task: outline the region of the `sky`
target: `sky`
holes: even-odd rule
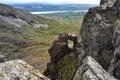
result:
[[[0,0],[0,3],[4,3],[8,4],[11,3],[9,4],[14,3],[23,3],[36,2],[45,3],[58,4],[70,3],[81,4],[99,4],[100,2],[100,0]]]

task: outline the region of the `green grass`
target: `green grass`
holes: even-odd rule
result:
[[[62,69],[60,70],[61,74],[61,80],[66,80],[67,79],[72,80],[73,76],[75,72],[75,65],[73,60],[71,59],[66,59],[62,61],[61,62],[59,66],[59,69]]]
[[[24,60],[25,60],[35,67],[36,68],[40,70],[41,70],[42,73],[47,63],[49,62],[50,58],[49,53],[48,55],[48,50],[49,46],[53,40],[55,36],[62,32],[73,33],[78,34],[80,29],[80,26],[82,22],[83,17],[81,16],[78,17],[78,15],[76,16],[69,16],[71,17],[66,19],[62,19],[60,20],[56,18],[60,16],[58,16],[55,18],[54,19],[51,15],[51,18],[46,17],[42,16],[42,17],[38,19],[37,17],[36,20],[37,21],[43,24],[47,24],[49,25],[49,29],[47,30],[43,30],[35,29],[32,27],[23,27],[22,29],[24,33],[25,31],[24,35],[25,34],[30,37],[24,37],[29,39],[26,40],[31,40],[28,42],[33,43],[30,46],[24,49],[21,49],[21,52],[26,55],[23,56]],[[43,43],[47,45],[40,44]],[[70,74],[73,74],[73,70],[72,73]],[[43,17],[45,18],[42,18]]]
[[[53,15],[53,16],[57,18],[53,18],[52,16],[52,13],[50,16],[48,14],[48,16],[33,17],[34,20],[38,23],[44,24],[48,24],[49,25],[49,29],[47,30],[43,30],[37,29],[31,26],[24,26],[20,28],[17,27],[9,24],[5,22],[0,20],[0,35],[7,36],[7,42],[0,42],[0,53],[9,53],[9,55],[14,56],[21,56],[24,60],[32,65],[36,68],[40,70],[42,73],[45,69],[47,64],[50,60],[50,55],[49,57],[48,50],[49,46],[53,40],[53,38],[57,35],[62,32],[73,33],[74,33],[78,34],[79,32],[80,26],[82,22],[82,18],[84,18],[80,15],[79,17],[74,15],[75,16],[70,16],[60,19],[59,19],[63,14],[56,16]],[[15,41],[22,42],[24,42],[28,44],[28,45],[29,46],[25,47],[18,46],[12,43],[14,42],[10,40],[14,39],[13,38],[14,36]],[[47,17],[49,16],[49,18]]]

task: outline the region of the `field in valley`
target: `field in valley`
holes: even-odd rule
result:
[[[48,63],[50,59],[49,53],[48,55],[48,50],[49,46],[53,40],[55,36],[62,32],[73,33],[77,34],[78,36],[80,28],[83,18],[84,13],[83,15],[83,13],[57,13],[55,14],[40,14],[38,15],[47,19],[47,20],[42,19],[39,21],[43,24],[47,24],[49,25],[49,29],[47,30],[40,30],[41,34],[37,34],[39,35],[35,38],[37,39],[32,39],[38,42],[37,43],[32,45],[21,51],[22,52],[26,53],[26,56],[24,56],[24,59],[30,63],[30,64],[35,66],[35,68],[40,69],[41,72],[43,72],[45,68],[47,62]],[[27,54],[28,52],[28,56]]]

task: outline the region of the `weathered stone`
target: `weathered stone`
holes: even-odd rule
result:
[[[58,35],[55,39],[51,45],[49,49],[49,53],[51,57],[51,61],[49,64],[48,62],[47,69],[44,74],[53,80],[70,80],[72,79],[75,72],[78,67],[78,61],[79,49],[78,45],[79,47],[79,42],[80,42],[75,34],[72,34],[62,33]],[[68,45],[68,40],[74,41],[73,42],[73,48],[69,48]]]
[[[120,0],[116,0],[114,5],[117,9],[118,12],[120,12]]]
[[[50,27],[46,24],[34,24],[33,27],[43,30],[46,30]]]
[[[61,58],[67,53],[69,53],[69,49],[67,39],[68,41],[68,37],[66,33],[62,34],[59,34],[55,39],[51,45],[49,49],[49,52],[51,57],[51,61],[55,63],[57,63],[60,59]]]
[[[107,70],[113,57],[114,48],[112,42],[113,31],[115,26],[115,22],[120,19],[120,14],[117,8],[119,7],[115,6],[115,2],[117,5],[117,1],[119,0],[101,0],[102,5],[98,6],[100,7],[90,8],[88,12],[85,16],[83,22],[80,32],[81,40],[82,38],[83,50],[84,50],[82,54],[89,55],[91,56],[100,63],[103,67],[103,68]]]
[[[113,75],[118,79],[120,80],[120,23],[115,29],[113,36],[113,44],[115,48],[114,53],[114,58],[108,70],[108,72],[109,72]]]
[[[12,60],[8,61],[5,62],[1,63],[0,64],[0,80],[50,80],[50,79],[41,74],[38,70],[36,70],[31,66],[22,60]]]
[[[100,5],[104,5],[102,4],[107,3],[108,0],[101,0]]]
[[[93,57],[87,56],[84,60],[82,66],[79,67],[75,75],[73,80],[118,80],[104,70],[99,64],[100,63],[95,62],[97,61],[92,58]]]

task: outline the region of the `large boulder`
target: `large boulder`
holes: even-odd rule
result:
[[[78,69],[75,75],[73,80],[118,80],[115,78],[103,69],[99,64],[99,63],[96,62],[96,60],[89,56],[88,56],[84,59],[83,63]]]
[[[50,79],[41,74],[38,70],[35,69],[31,66],[22,60],[12,60],[8,61],[5,62],[1,63],[0,64],[0,80],[50,80]]]
[[[81,54],[89,55],[91,56],[100,63],[103,67],[103,68],[107,70],[109,66],[111,61],[113,58],[114,48],[112,42],[112,38],[114,30],[115,24],[115,23],[119,18],[120,20],[120,14],[119,9],[120,9],[118,5],[119,5],[120,1],[120,0],[101,0],[101,5],[97,7],[91,8],[90,8],[88,12],[85,16],[83,22],[80,32],[80,35],[82,40],[83,48],[83,53]]]

